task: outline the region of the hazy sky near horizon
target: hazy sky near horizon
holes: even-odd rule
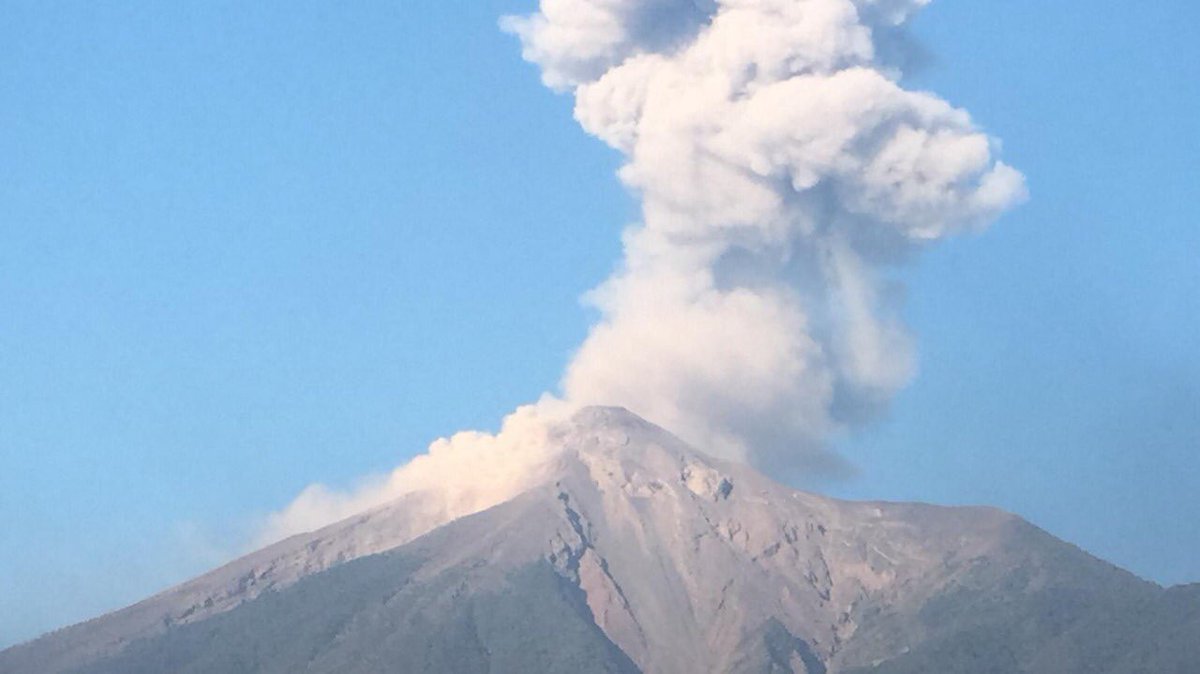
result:
[[[451,2],[281,3],[8,3],[0,23],[0,646],[125,604],[221,562],[270,513],[315,481],[342,486],[421,451],[433,438],[467,428],[495,428],[502,415],[553,387],[593,317],[577,298],[606,277],[620,256],[619,231],[637,217],[636,205],[614,176],[620,157],[576,127],[569,98],[549,93],[496,20],[532,9],[532,0]],[[919,373],[883,422],[838,443],[859,477],[801,485],[846,497],[991,504],[1010,510],[1108,560],[1163,583],[1200,581],[1200,227],[1200,47],[1194,39],[1200,8],[1188,0],[1147,3],[936,0],[913,24],[929,58],[905,80],[967,109],[987,132],[1004,140],[1002,158],[1026,174],[1032,198],[981,235],[953,239],[907,269],[906,317],[917,339]]]

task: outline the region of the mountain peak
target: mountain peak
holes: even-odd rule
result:
[[[590,405],[579,408],[571,417],[571,423],[581,428],[645,427],[652,425],[636,414],[623,407],[618,406]]]
[[[551,442],[560,444],[565,455],[576,457],[596,483],[609,485],[636,496],[657,492],[672,484],[684,487],[694,495],[713,500],[727,498],[732,491],[734,482],[728,466],[695,450],[669,432],[622,407],[589,406],[579,410],[551,434]]]
[[[564,449],[588,450],[605,449],[612,451],[624,447],[632,449],[644,449],[651,446],[668,447],[675,451],[691,451],[684,443],[671,433],[623,407],[611,406],[587,406],[576,411],[567,420],[556,425],[549,436],[550,443],[561,443]]]

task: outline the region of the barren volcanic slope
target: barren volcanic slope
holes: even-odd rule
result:
[[[561,451],[543,483],[507,502],[424,534],[404,514],[419,505],[416,495],[316,532],[277,544],[140,604],[0,653],[0,672],[708,672],[964,672],[1198,672],[1200,663],[1200,589],[1163,589],[1104,563],[1013,516],[991,509],[836,501],[788,489],[745,467],[709,459],[652,425],[620,409],[590,408],[551,434]]]

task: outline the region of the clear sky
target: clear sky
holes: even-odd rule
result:
[[[496,19],[532,9],[533,0],[473,0],[469,2],[254,3],[6,2],[0,21],[0,646],[114,608],[204,570],[238,548],[261,518],[314,480],[339,485],[394,466],[438,436],[465,428],[494,428],[503,414],[553,386],[592,318],[577,298],[607,275],[620,255],[618,232],[636,217],[636,205],[613,175],[620,158],[574,125],[570,99],[547,92]],[[1200,6],[1190,0],[1146,3],[936,0],[914,25],[931,58],[906,81],[966,107],[988,132],[1004,139],[1003,158],[1027,174],[1032,199],[981,236],[954,239],[908,269],[907,319],[918,338],[920,372],[885,421],[840,443],[861,474],[848,482],[803,484],[841,496],[992,504],[1008,509],[1093,552],[1164,584],[1200,580],[1200,122]]]

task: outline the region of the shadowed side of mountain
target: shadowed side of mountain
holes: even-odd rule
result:
[[[125,608],[88,621],[57,630],[34,640],[0,652],[0,672],[19,671],[62,671],[99,657],[121,651],[131,641],[162,632],[174,626],[195,623],[229,610],[265,592],[283,588],[306,576],[363,556],[392,549],[425,532],[415,526],[409,512],[422,507],[421,494],[410,494],[389,505],[366,512],[313,532],[292,537],[256,551],[196,578]]]
[[[614,673],[639,671],[595,624],[579,589],[557,574],[549,563],[535,563],[513,571],[494,589],[463,591],[471,581],[461,568],[448,572],[414,590],[406,590],[422,562],[403,553],[383,554],[355,561],[304,580],[278,593],[269,593],[210,620],[178,628],[151,639],[135,643],[116,657],[76,670],[81,674],[133,674],[234,672],[277,673],[307,672],[370,673],[385,671],[422,672],[547,672]]]
[[[119,652],[68,670],[80,674],[123,674],[237,672],[316,672],[363,673],[385,671],[440,672],[638,672],[636,665],[597,627],[581,590],[557,572],[554,566],[525,544],[535,532],[552,532],[565,524],[552,496],[539,492],[454,523],[397,550],[357,559],[309,576],[289,586],[266,592],[232,609],[198,622],[173,626],[158,634],[132,642]],[[45,672],[35,661],[5,672]]]
[[[982,593],[955,593],[939,599],[938,606],[928,607],[916,618],[930,629],[930,638],[916,643],[897,656],[866,666],[844,670],[846,674],[927,674],[931,672],[974,674],[1194,674],[1200,670],[1200,596],[1181,597],[1174,588],[1156,597],[1122,601],[1103,595],[1066,594],[1053,591],[1040,591],[1027,596],[1000,598]]]
[[[1192,674],[1200,670],[1200,591],[1183,588],[1162,589],[1098,559],[1021,521],[1011,539],[1011,549],[1023,555],[1016,564],[992,558],[977,559],[970,570],[917,605],[906,608],[869,603],[863,606],[860,628],[842,660],[845,674],[926,674],[930,672],[985,674]],[[862,652],[872,653],[871,643],[882,641],[905,647],[863,666]]]

